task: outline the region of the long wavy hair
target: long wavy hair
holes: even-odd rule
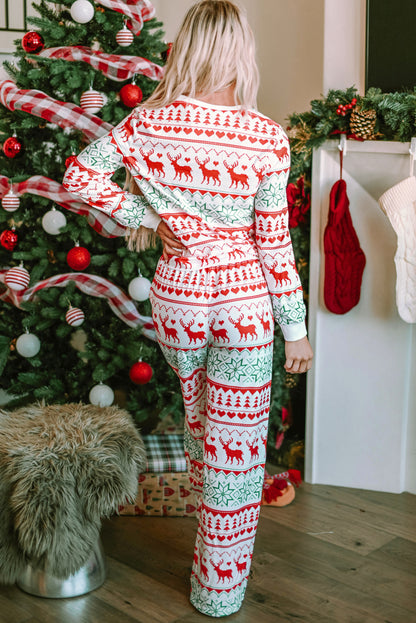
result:
[[[189,9],[174,41],[167,62],[163,78],[153,93],[142,106],[146,108],[160,108],[170,104],[183,95],[193,98],[206,96],[212,93],[224,90],[230,86],[235,85],[235,105],[241,105],[242,110],[257,108],[257,96],[259,84],[259,73],[255,58],[255,43],[253,34],[244,11],[230,0],[201,0]],[[129,248],[140,251],[155,244],[157,237],[151,230],[141,227],[136,230],[131,230],[127,236]],[[128,174],[126,182],[129,191],[136,194],[140,192],[132,176]]]

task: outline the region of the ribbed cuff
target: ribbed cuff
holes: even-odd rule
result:
[[[160,216],[154,211],[150,209],[149,209],[145,216],[144,217],[141,223],[141,226],[143,226],[153,230],[156,231],[158,227],[161,220],[162,220]]]
[[[306,324],[304,320],[303,322],[297,323],[280,325],[285,341],[296,341],[306,336],[307,334]]]

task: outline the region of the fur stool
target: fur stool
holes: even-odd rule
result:
[[[101,518],[111,516],[126,499],[135,500],[138,487],[138,476],[145,464],[144,444],[128,412],[116,407],[98,407],[91,405],[74,404],[46,406],[40,403],[10,412],[0,411],[0,582],[13,583],[23,576],[28,566],[64,580],[79,571],[89,560],[99,541]]]

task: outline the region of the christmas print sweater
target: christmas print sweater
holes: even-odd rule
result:
[[[93,207],[106,213],[123,225],[133,228],[145,226],[156,230],[162,218],[187,249],[184,256],[205,266],[222,265],[254,259],[260,261],[272,300],[274,316],[281,328],[285,339],[293,341],[306,336],[303,293],[295,262],[288,226],[286,188],[290,164],[289,142],[281,126],[256,111],[242,111],[240,106],[219,106],[182,96],[176,102],[159,109],[137,108],[109,133],[95,141],[80,153],[67,169],[63,182],[64,187]],[[134,177],[143,195],[135,195],[120,188],[111,178],[115,171],[124,166]]]

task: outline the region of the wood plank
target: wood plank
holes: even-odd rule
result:
[[[3,594],[0,593],[0,623],[25,623],[32,615],[30,610],[25,609],[18,605],[14,601]]]
[[[407,540],[399,538],[396,538],[391,541],[380,548],[369,554],[368,558],[372,560],[376,565],[385,564],[400,570],[405,574],[416,576],[416,544]]]
[[[253,559],[253,576],[251,580],[252,585],[270,591],[275,590],[278,596],[283,594],[296,595],[298,602],[307,605],[314,617],[321,616],[338,623],[357,623],[380,622],[409,623],[412,615],[410,611],[380,599],[359,589],[353,589],[333,578],[324,576],[313,568],[304,568],[288,560],[283,560],[267,552],[263,552]],[[318,617],[310,620],[319,621]]]
[[[130,567],[113,559],[107,557],[108,576],[106,582],[95,593],[98,599],[113,607],[121,613],[140,620],[144,620],[148,623],[170,623],[176,620],[190,606],[185,582],[181,591],[177,591]]]
[[[263,507],[262,512],[269,518],[281,525],[291,526],[300,532],[314,536],[329,543],[340,545],[353,551],[358,551],[364,556],[388,542],[394,537],[382,528],[375,528],[364,520],[359,510],[328,500],[324,500],[319,496],[298,490],[294,501],[287,506],[280,508],[271,508]]]
[[[416,543],[408,531],[416,496],[389,494],[321,485],[302,485],[296,492],[294,503],[282,508],[263,507],[256,540],[251,577],[241,611],[227,618],[232,623],[293,623],[301,620],[305,623],[410,623],[416,619]],[[73,599],[51,600],[27,595],[14,586],[0,586],[0,623],[203,623],[208,618],[196,611],[189,601],[189,580],[196,530],[196,520],[191,518],[115,517],[103,523],[102,536],[108,564],[108,576],[104,585],[93,593]],[[313,534],[334,528],[334,535]],[[408,537],[392,534],[395,530]]]
[[[111,557],[141,572],[175,590],[182,591],[185,583],[189,586],[196,529],[196,523],[190,518],[117,517],[103,523],[102,537],[105,550]]]
[[[293,535],[283,534],[281,540],[290,545],[283,548],[277,543],[277,539],[269,540],[263,535],[271,533],[272,528],[263,525],[265,521],[263,517],[256,543],[254,561],[258,546],[262,552],[267,551],[272,555],[291,564],[295,564],[299,571],[307,571],[312,568],[315,573],[324,576],[330,581],[336,581],[352,590],[357,590],[383,600],[386,596],[386,587],[391,593],[388,598],[390,603],[412,611],[416,605],[416,575],[411,575],[393,566],[372,559],[331,544],[325,544],[306,535]]]
[[[346,506],[363,514],[363,519],[377,526],[393,535],[414,540],[416,536],[415,522],[416,506],[412,499],[416,497],[409,494],[402,494],[370,492],[364,490],[335,487],[324,485],[309,485],[305,483],[297,491],[302,495],[311,495]]]

